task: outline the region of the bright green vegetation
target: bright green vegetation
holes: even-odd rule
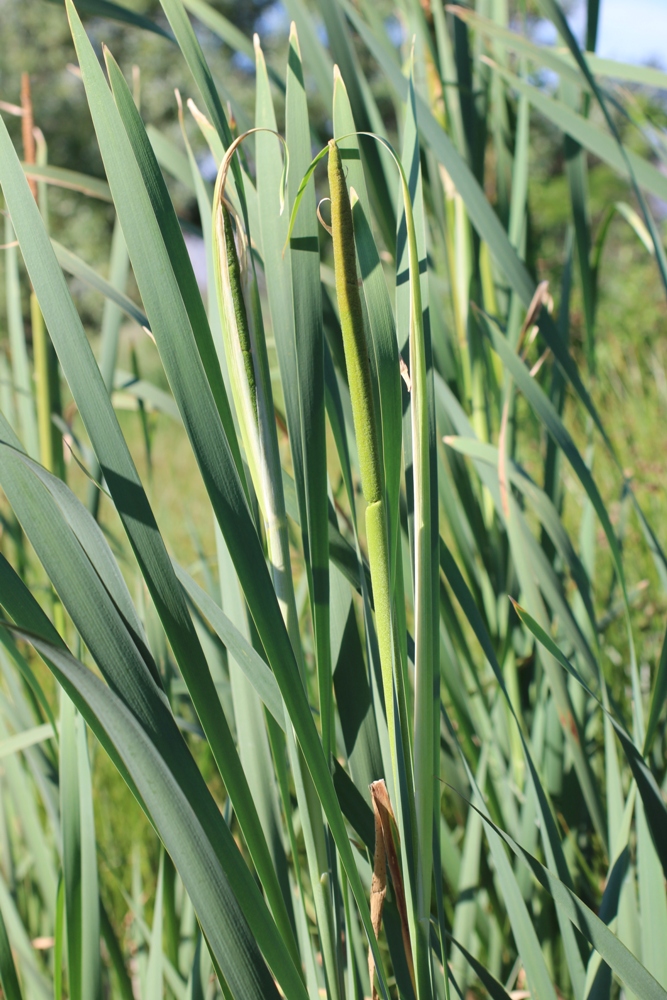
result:
[[[156,132],[125,65],[92,45],[79,14],[119,18],[109,38],[144,37],[156,24],[94,0],[66,1],[66,16],[106,178],[91,177],[73,162],[52,166],[40,140],[32,166],[0,123],[4,294],[0,367],[0,986],[8,1000],[123,998],[341,1000],[476,997],[593,1000],[667,998],[667,893],[665,559],[662,436],[667,393],[665,334],[667,260],[650,208],[667,201],[663,146],[647,144],[656,109],[635,85],[666,90],[667,75],[594,57],[598,4],[589,0],[586,57],[571,36],[556,0],[536,4],[560,31],[562,48],[534,47],[501,0],[467,9],[403,0],[396,11],[406,40],[399,48],[373,0],[285,0],[293,24],[284,58],[254,42],[203,0],[161,0],[173,58],[192,81],[178,103],[180,135]],[[107,268],[74,255],[58,194],[64,182],[73,205],[103,204],[114,219]],[[254,100],[218,88],[189,16],[255,63]],[[209,284],[201,297],[171,193],[174,179],[197,205]],[[207,147],[219,168],[215,187],[203,178],[194,152]],[[90,329],[87,301],[104,299],[100,329]]]

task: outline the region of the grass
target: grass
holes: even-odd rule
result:
[[[45,229],[47,185],[36,203],[8,133],[0,127],[0,181],[7,211],[6,292],[8,339],[3,361],[0,484],[5,495],[0,570],[1,633],[0,981],[6,997],[240,998],[491,997],[662,998],[666,996],[667,872],[664,738],[667,665],[662,626],[667,582],[656,436],[664,405],[664,249],[644,197],[662,198],[661,150],[646,147],[645,106],[612,80],[666,86],[664,76],[582,57],[554,0],[542,0],[570,52],[527,46],[502,6],[467,11],[405,1],[398,12],[406,40],[396,47],[372,3],[287,4],[293,20],[286,59],[255,46],[201,1],[162,0],[163,11],[192,78],[194,106],[184,101],[181,148],[148,135],[123,71],[106,48],[99,59],[70,0],[66,12],[100,149],[117,224],[113,261],[91,278],[106,296],[95,355]],[[187,12],[256,62],[254,109],[224,105]],[[208,300],[197,287],[164,174],[195,198],[208,256]],[[34,384],[30,333],[42,316],[54,350],[41,355],[49,370]],[[203,136],[219,166],[216,190],[204,182],[193,154]],[[624,203],[611,222],[597,272],[596,243],[610,202]],[[554,90],[537,85],[544,66],[559,76]],[[636,123],[610,116],[611,94]],[[61,462],[63,430],[75,457]]]

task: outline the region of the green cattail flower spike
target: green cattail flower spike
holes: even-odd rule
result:
[[[267,469],[276,462],[277,444],[272,440],[275,434],[268,368],[259,307],[253,281],[252,261],[241,220],[236,217],[236,235],[233,224],[234,210],[224,195],[228,172],[234,155],[244,138],[260,129],[251,129],[236,139],[229,147],[220,165],[213,200],[213,232],[216,284],[231,385],[247,462],[268,530],[274,528],[275,513],[272,502],[266,503],[266,483],[273,481],[280,468]],[[286,154],[281,189],[281,207],[282,211],[288,161]],[[282,137],[275,133],[282,143]]]
[[[351,206],[338,147],[333,139],[329,144],[328,172],[331,203],[331,220],[336,288],[359,459],[362,492],[367,504],[365,519],[388,727],[393,768],[396,773],[396,740],[393,687],[393,639],[391,585],[382,457],[372,390],[370,363],[358,282]]]
[[[331,225],[333,242],[336,289],[352,405],[359,458],[362,490],[367,503],[372,504],[381,500],[383,493],[383,470],[371,383],[371,372],[357,274],[352,213],[339,149],[334,140],[329,143],[328,173],[331,203]]]

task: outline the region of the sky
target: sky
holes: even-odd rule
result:
[[[650,63],[667,69],[667,0],[601,0],[601,6],[597,52],[602,57],[640,64]],[[286,34],[289,28],[289,18],[282,2],[277,0],[260,15],[256,27],[260,35],[282,32]],[[583,42],[586,4],[583,0],[579,0],[569,18],[571,24],[579,40]],[[544,44],[559,44],[555,29],[550,23],[544,22],[536,31],[536,40]],[[245,61],[238,60],[239,64],[251,71],[253,67],[250,60],[245,67]]]
[[[640,64],[651,63],[667,69],[667,0],[602,0],[598,36],[597,53],[602,57]],[[579,39],[583,37],[585,21],[585,4],[580,3],[570,17],[569,20]],[[539,39],[545,42],[555,42],[555,34],[545,32]]]
[[[601,15],[598,50],[601,56],[639,63],[649,61],[667,65],[667,0],[602,0]]]

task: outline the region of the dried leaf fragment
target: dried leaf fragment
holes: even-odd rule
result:
[[[384,890],[381,901],[383,905],[386,892],[386,867],[389,867],[395,899],[400,918],[402,935],[406,959],[413,986],[415,988],[414,966],[409,931],[405,893],[398,852],[398,829],[384,779],[371,783],[370,789],[375,818],[376,838],[375,859],[378,859],[378,838],[381,829],[384,852],[382,862],[384,869]],[[374,984],[373,971],[375,965],[369,948],[369,970],[371,983]],[[371,889],[371,915],[373,918],[373,891],[376,873],[374,862],[374,871]],[[377,927],[373,924],[376,935],[380,925],[381,907]],[[376,1000],[377,993],[373,984],[372,998]]]

